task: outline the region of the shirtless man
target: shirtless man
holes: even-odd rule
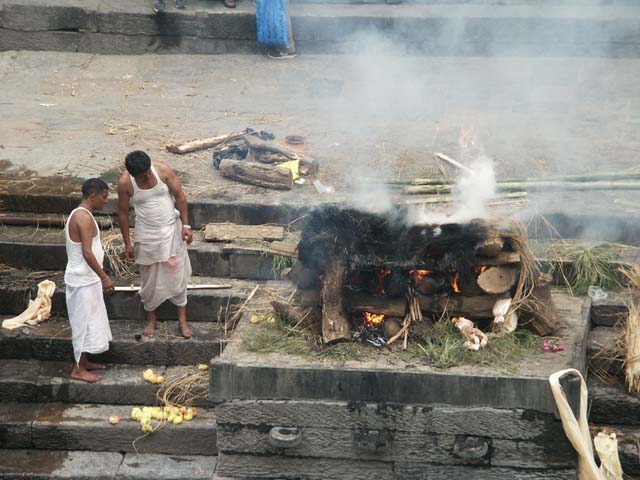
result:
[[[119,212],[119,222],[125,245],[125,255],[139,264],[141,275],[141,285],[140,296],[147,314],[147,324],[143,333],[147,336],[154,336],[156,329],[156,309],[167,299],[177,307],[180,334],[186,338],[190,338],[192,333],[186,319],[187,285],[191,275],[191,266],[186,246],[192,242],[192,232],[189,224],[187,200],[176,174],[167,164],[157,161],[152,162],[147,154],[141,151],[135,151],[128,154],[125,159],[126,170],[121,176],[118,186]],[[136,214],[134,240],[132,245],[129,227],[129,209],[131,203]]]
[[[96,382],[102,378],[91,370],[105,369],[105,365],[89,362],[87,354],[97,354],[107,351],[112,337],[102,291],[112,291],[114,287],[112,281],[102,267],[104,255],[98,226],[93,216],[93,212],[104,207],[109,193],[107,184],[101,179],[94,178],[85,181],[82,186],[83,198],[79,206],[70,213],[65,228],[66,248],[68,260],[65,271],[66,303],[71,326],[74,355],[76,362],[71,374],[71,378],[88,382]]]

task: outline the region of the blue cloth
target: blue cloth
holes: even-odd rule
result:
[[[283,46],[288,49],[289,47],[287,13],[287,7],[286,0],[256,0],[256,12],[257,38],[259,46]]]

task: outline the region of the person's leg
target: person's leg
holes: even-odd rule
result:
[[[178,319],[179,327],[180,331],[184,338],[192,338],[192,332],[187,322],[186,317],[186,306],[177,306],[178,315]]]
[[[88,356],[85,351],[81,357],[81,358],[79,363],[81,367],[87,370],[102,370],[106,368],[107,367],[103,364],[92,362],[88,360]]]
[[[87,360],[86,359],[87,353],[83,352],[80,357],[79,362],[75,364],[71,374],[71,378],[74,379],[92,383],[99,381],[101,378],[100,376],[87,370],[87,369],[82,366],[82,364],[86,364]]]
[[[154,6],[153,10],[157,13],[164,12],[165,8],[165,1],[163,0],[154,0]]]
[[[143,332],[143,335],[150,337],[154,336],[156,330],[157,318],[156,314],[156,310],[152,310],[147,312],[147,324]]]

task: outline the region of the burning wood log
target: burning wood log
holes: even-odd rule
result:
[[[287,168],[237,160],[225,159],[220,162],[219,170],[224,177],[230,178],[244,183],[269,188],[283,190],[290,190],[293,186],[293,176],[291,170]]]
[[[282,318],[294,326],[300,326],[307,329],[314,335],[322,335],[322,312],[320,308],[314,307],[304,307],[293,306],[288,304],[275,301],[272,301],[271,304],[277,314]]]
[[[489,237],[479,242],[478,243],[475,248],[475,253],[480,256],[491,257],[495,257],[503,251],[504,247],[504,240],[497,231]]]
[[[451,296],[425,295],[419,294],[417,298],[419,302],[419,307],[422,312],[432,314],[441,314],[445,312],[453,316],[465,316],[473,318],[493,318],[493,307],[495,303],[502,296],[496,295],[482,295],[471,297],[456,295]],[[345,294],[345,305],[348,310],[355,312],[368,312],[403,318],[408,309],[407,300],[398,298],[394,299],[382,296],[369,295],[355,292]]]
[[[324,343],[333,343],[338,341],[351,339],[350,328],[350,323],[344,314],[342,297],[344,284],[345,268],[343,261],[338,257],[333,257],[331,261],[331,267],[324,277],[321,294],[322,304],[322,334]]]
[[[391,338],[397,334],[401,330],[403,318],[394,317],[390,317],[385,319],[382,327],[384,335],[387,339]]]
[[[550,285],[553,278],[548,274],[540,274],[536,280],[532,291],[528,298],[525,298],[519,308],[520,324],[526,325],[539,335],[543,336],[548,335],[556,331],[559,326],[555,305],[552,298]]]
[[[520,254],[516,252],[500,252],[497,256],[491,257],[486,257],[478,256],[476,259],[476,266],[489,266],[502,265],[515,264],[520,263],[521,259]]]
[[[486,293],[491,294],[499,294],[507,292],[515,285],[517,277],[517,271],[515,268],[508,266],[494,266],[488,268],[478,276],[477,283],[480,288]]]
[[[181,144],[170,144],[166,145],[166,150],[172,153],[181,154],[189,153],[197,150],[209,148],[219,145],[225,142],[235,140],[243,136],[245,132],[234,132],[227,134],[218,136],[195,140]]]
[[[462,295],[467,296],[473,296],[480,295],[485,292],[479,287],[477,276],[475,272],[463,271],[459,276],[458,282],[458,286]]]
[[[397,271],[393,271],[388,274],[384,276],[382,281],[385,294],[390,297],[401,297],[406,290],[409,283],[409,277],[403,272]]]

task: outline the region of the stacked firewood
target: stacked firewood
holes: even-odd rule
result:
[[[183,154],[206,148],[213,148],[213,163],[223,176],[244,183],[274,189],[289,190],[293,188],[294,182],[300,175],[304,176],[316,173],[320,167],[317,160],[301,152],[287,147],[276,142],[273,134],[263,131],[259,132],[249,128],[244,131],[178,144],[167,145],[166,149],[172,153]]]
[[[409,226],[372,215],[337,211],[330,213],[321,213],[322,220],[312,219],[303,232],[299,247],[300,261],[288,275],[297,288],[294,307],[307,311],[317,309],[311,317],[321,320],[322,339],[326,343],[350,340],[355,322],[364,315],[384,315],[384,328],[388,340],[402,333],[405,346],[408,330],[413,327],[422,328],[443,317],[464,317],[495,331],[506,328],[504,322],[511,319],[541,335],[551,334],[559,328],[550,288],[550,277],[541,273],[528,249],[525,234],[514,228],[499,227],[484,221],[476,221],[465,225]]]

